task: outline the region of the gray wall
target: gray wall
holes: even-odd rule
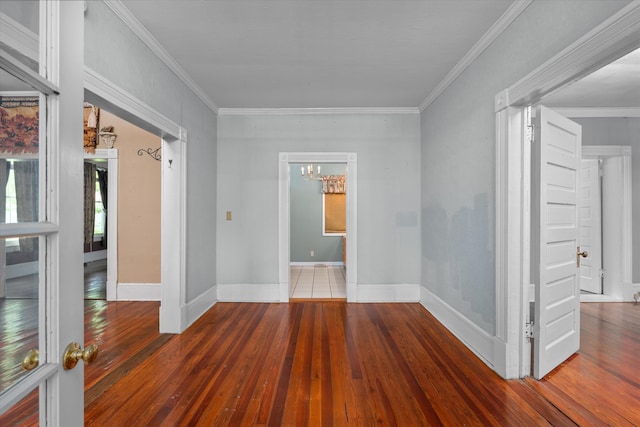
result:
[[[173,73],[150,49],[117,18],[103,2],[87,2],[88,9],[85,15],[85,64],[92,69],[187,130],[188,134],[187,151],[187,187],[186,288],[186,301],[190,301],[215,285],[216,200],[214,192],[217,178],[216,161],[216,115],[185,85]]]
[[[307,166],[300,164],[292,164],[290,170],[290,262],[342,262],[342,238],[338,236],[322,236],[322,182],[305,180],[301,174],[300,168]],[[322,175],[345,175],[346,164],[321,164],[321,171]],[[314,256],[309,255],[314,250]]]
[[[36,1],[12,0],[2,0],[0,3],[0,12],[5,14],[21,24],[36,34],[39,34],[39,3]]]
[[[579,0],[539,1],[532,2],[508,29],[499,36],[459,78],[421,114],[421,139],[422,267],[421,284],[487,332],[493,334],[495,330],[495,212],[495,125],[494,98],[497,93],[520,79],[593,28],[629,2],[611,0],[585,1]]]
[[[583,145],[619,145],[632,147],[632,157],[631,161],[632,167],[632,249],[634,253],[632,271],[632,279],[635,284],[640,282],[640,239],[640,118],[572,118],[583,127],[582,138]]]
[[[218,204],[220,211],[233,211],[233,221],[225,221],[224,215],[218,215],[218,284],[278,284],[278,152],[356,152],[357,157],[358,284],[419,284],[419,154],[420,150],[419,119],[418,114],[347,114],[293,115],[220,115],[218,122]]]

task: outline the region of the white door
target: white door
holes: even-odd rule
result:
[[[537,108],[535,126],[536,134],[532,149],[532,249],[531,253],[532,277],[535,284],[534,341],[534,376],[540,379],[579,349],[580,337],[580,282],[577,251],[579,246],[579,205],[581,142],[581,127],[574,122],[542,106]]]
[[[78,259],[82,259],[83,185],[82,127],[84,27],[83,2],[43,0],[39,2],[0,2],[0,18],[11,23],[12,32],[0,31],[0,83],[3,97],[12,98],[13,103],[6,103],[2,116],[3,135],[9,135],[12,142],[0,147],[2,164],[11,163],[15,178],[15,202],[9,202],[7,193],[1,198],[0,255],[4,255],[1,279],[7,279],[8,263],[16,264],[4,250],[9,240],[19,238],[17,250],[27,255],[28,262],[17,260],[18,281],[6,281],[5,291],[11,291],[12,286],[19,296],[13,301],[5,295],[0,303],[5,309],[10,302],[14,309],[9,316],[0,316],[0,342],[5,343],[17,336],[22,338],[11,348],[0,346],[0,390],[0,425],[38,424],[44,426],[75,426],[83,424],[84,372],[81,361],[75,369],[63,369],[63,354],[68,344],[75,342],[84,345],[83,273]],[[17,204],[15,218],[5,215],[13,203]],[[31,355],[23,365],[23,356]],[[14,306],[15,301],[25,302]]]
[[[602,282],[600,273],[602,264],[601,225],[600,161],[596,159],[582,159],[581,164],[580,209],[580,233],[581,251],[587,251],[588,256],[581,261],[580,268],[580,280],[581,290],[596,294],[602,294]]]

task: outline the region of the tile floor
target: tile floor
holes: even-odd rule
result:
[[[291,298],[346,298],[346,284],[343,266],[329,266],[321,264],[313,266],[290,266],[290,276]]]

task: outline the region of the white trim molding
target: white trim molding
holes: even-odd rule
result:
[[[117,299],[119,301],[161,301],[161,283],[118,283],[116,287]]]
[[[421,112],[415,107],[402,107],[390,108],[363,107],[361,108],[355,107],[353,108],[222,108],[218,109],[218,115],[315,115],[343,115],[347,114],[360,115],[372,115],[376,114],[385,115],[407,115],[418,114]]]
[[[203,103],[215,113],[219,112],[216,105],[199,86],[155,38],[125,6],[120,0],[102,0],[127,27],[167,66]]]
[[[217,284],[217,299],[221,302],[281,302],[281,290],[279,284]]]
[[[543,97],[563,87],[569,83],[581,78],[628,53],[640,46],[640,1],[635,0],[623,8],[582,37],[526,76],[508,88],[508,105],[515,106],[522,106],[538,102]]]
[[[357,292],[358,302],[378,302],[382,303],[393,302],[420,302],[421,298],[420,284],[358,284]]]
[[[515,0],[512,4],[467,53],[454,67],[426,98],[422,102],[417,109],[422,112],[450,86],[493,42],[530,4],[533,0]]]
[[[163,285],[160,312],[160,333],[180,333],[188,327],[187,318],[183,308],[186,303],[186,182],[187,132],[181,128],[178,133],[182,139],[172,141],[162,138],[162,169],[161,181],[162,185],[161,216],[161,280]]]
[[[290,262],[290,266],[307,267],[311,266],[315,267],[330,266],[343,266],[344,268],[344,263],[341,261],[331,261],[329,262]]]
[[[39,271],[39,261],[31,261],[29,262],[22,263],[18,264],[8,265],[6,267],[5,279],[11,279],[37,274]]]
[[[485,363],[492,368],[494,368],[494,337],[490,334],[478,327],[475,323],[471,321],[430,291],[424,286],[422,286],[420,303],[441,323],[458,339],[461,341]]]
[[[552,109],[562,115],[569,118],[635,118],[640,117],[640,108],[636,107],[559,107],[549,107]]]
[[[2,42],[16,51],[20,52],[35,62],[39,62],[39,39],[38,34],[30,30],[17,21],[5,14],[0,12],[0,39]]]
[[[218,299],[218,291],[217,286],[212,286],[210,289],[201,294],[193,300],[186,304],[182,308],[182,312],[183,324],[190,325],[194,322],[207,311],[217,303]]]
[[[129,93],[90,68],[86,66],[84,68],[84,77],[85,99],[86,101],[104,108],[130,122],[146,130],[159,135],[163,137],[175,140],[180,139],[180,126],[147,104],[133,96]]]
[[[347,242],[346,265],[346,290],[348,303],[358,301],[357,290],[357,153],[329,152],[280,152],[279,157],[279,181],[278,185],[279,197],[279,260],[278,269],[280,297],[279,302],[288,302],[290,293],[290,163],[346,163],[346,185],[348,190],[346,198],[347,224],[346,238]]]

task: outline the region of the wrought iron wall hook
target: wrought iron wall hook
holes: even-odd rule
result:
[[[146,150],[144,149],[139,149],[137,153],[140,157],[141,156],[145,153],[147,154],[155,160],[160,161],[161,159],[161,155],[160,153],[161,147],[156,148],[158,149],[147,148]]]

